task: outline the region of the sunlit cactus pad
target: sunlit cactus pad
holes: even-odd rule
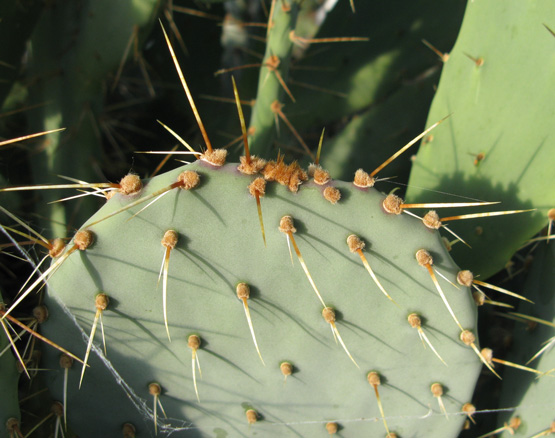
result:
[[[386,437],[386,427],[379,410],[376,393],[366,377],[375,370],[382,381],[377,387],[389,430],[401,437],[440,437],[456,435],[466,417],[460,414],[462,404],[469,402],[481,364],[474,351],[459,340],[460,330],[438,293],[427,268],[419,265],[414,256],[419,249],[430,251],[436,271],[455,284],[458,269],[446,251],[439,234],[424,227],[421,221],[406,214],[390,215],[381,208],[384,197],[376,188],[361,189],[348,182],[330,181],[342,194],[336,205],[323,198],[323,188],[310,181],[301,185],[297,194],[273,181],[267,184],[265,196],[260,198],[267,245],[263,241],[256,201],[246,188],[257,176],[242,175],[234,163],[217,168],[200,161],[153,178],[137,196],[115,195],[87,224],[91,224],[126,205],[174,183],[181,171],[198,171],[201,184],[190,190],[172,189],[137,216],[130,218],[154,198],[89,227],[95,239],[91,248],[71,254],[49,281],[49,320],[43,324],[44,334],[83,358],[96,311],[95,298],[101,291],[109,297],[108,307],[102,313],[107,352],[104,359],[100,324],[97,328],[89,363],[79,390],[81,365],[75,362],[69,372],[67,408],[69,426],[81,437],[119,436],[125,423],[133,423],[138,438],[155,435],[153,412],[155,397],[149,393],[149,383],[161,385],[160,401],[168,418],[157,408],[156,434],[195,437],[282,436],[326,437],[336,422],[340,437]],[[436,273],[440,285],[462,328],[475,331],[477,310],[467,287],[454,287]],[[335,309],[337,330],[353,359],[335,339],[331,324],[322,317],[323,306],[300,263],[292,241],[289,256],[288,235],[278,229],[282,218],[288,215],[293,218],[294,239],[325,305]],[[56,350],[45,350],[50,387],[57,400],[63,400],[63,373]],[[367,244],[362,252],[390,299],[382,292],[365,267],[358,252],[350,252],[346,239],[354,233]],[[261,356],[254,345],[243,302],[235,289],[241,281],[249,285],[248,308]],[[411,312],[421,315],[423,332],[448,366],[419,338],[419,332],[406,320]],[[167,293],[167,319],[171,343],[165,330],[163,298],[164,274],[159,278],[165,255],[169,254]],[[448,422],[430,388],[435,382],[444,386],[443,404],[450,417]],[[177,231],[178,242],[170,251],[160,244],[167,230]],[[195,350],[203,375],[195,370],[199,401],[195,392],[192,365]],[[187,343],[193,333],[200,338],[200,347],[193,351]]]

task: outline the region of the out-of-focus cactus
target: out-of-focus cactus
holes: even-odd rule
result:
[[[11,346],[3,327],[9,330],[6,323],[2,320],[2,327],[0,327],[0,425],[0,438],[7,438],[11,436],[8,427],[20,426],[19,422],[20,418],[20,413],[18,395],[18,385],[19,373],[17,369],[15,359],[10,350]],[[2,301],[2,297],[0,294],[0,304],[3,305]]]
[[[514,369],[507,370],[504,375],[505,383],[501,397],[501,408],[509,408],[509,411],[500,416],[499,428],[512,417],[518,416],[522,422],[514,437],[549,436],[555,432],[555,413],[553,407],[553,395],[555,391],[555,381],[553,376],[555,366],[555,245],[543,243],[534,253],[534,259],[523,291],[536,304],[524,303],[520,306],[517,313],[544,321],[538,323],[521,316],[516,317],[522,321],[515,324],[514,341],[508,360],[523,364],[527,363],[538,370],[547,374],[540,377]]]
[[[21,61],[25,54],[27,41],[31,34],[42,10],[43,2],[36,0],[5,0],[0,5],[0,39],[3,43],[0,46],[0,108],[18,76],[20,72]]]
[[[98,118],[102,114],[104,98],[111,84],[107,80],[109,74],[114,75],[124,56],[126,48],[134,37],[139,45],[142,41],[141,29],[149,28],[155,20],[159,4],[159,0],[143,0],[136,2],[117,2],[102,0],[77,3],[70,1],[47,5],[32,36],[29,69],[36,80],[30,88],[31,102],[45,104],[41,108],[29,113],[31,129],[35,132],[67,127],[65,132],[52,134],[45,138],[31,160],[35,179],[44,182],[60,182],[56,175],[63,175],[89,181],[96,181],[100,176],[92,169],[102,154],[99,123]],[[68,220],[63,204],[53,204],[44,214],[51,222],[56,235],[64,234],[64,225]],[[44,202],[62,198],[59,190],[41,193]],[[79,223],[86,217],[91,207],[90,203],[88,209],[82,204],[74,219]]]
[[[277,98],[283,106],[282,111],[300,133],[309,133],[313,139],[309,146],[314,148],[322,126],[328,127],[333,139],[324,146],[325,164],[336,177],[347,178],[359,167],[375,167],[420,132],[433,94],[433,81],[428,79],[430,75],[437,81],[436,71],[441,63],[423,43],[421,39],[429,40],[447,50],[452,47],[461,18],[464,4],[460,2],[429,2],[416,4],[408,2],[389,2],[385,3],[359,2],[356,15],[351,13],[349,3],[340,1],[326,16],[315,35],[303,35],[304,24],[288,30],[295,33],[286,42],[306,48],[293,61],[289,69],[278,71],[285,80],[290,77],[287,83],[295,101],[287,95],[273,73],[263,68],[251,123],[255,131],[252,135],[253,150],[267,152],[272,146],[271,139],[283,144],[285,137],[302,148],[289,132],[283,121],[279,120],[280,134],[276,139],[275,120],[279,119],[269,107]],[[392,165],[392,174],[398,175],[407,172],[410,162],[405,158]],[[266,114],[267,126],[264,134],[260,133],[259,121],[262,106]],[[347,38],[339,42],[317,42],[322,38]],[[368,40],[349,42],[348,37]],[[280,91],[268,97],[271,88]],[[267,51],[264,60],[268,59],[274,51]],[[273,28],[267,34],[273,39]],[[276,2],[276,10],[280,10],[280,2]],[[399,8],[405,12],[398,14]]]

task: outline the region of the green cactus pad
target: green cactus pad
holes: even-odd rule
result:
[[[327,436],[326,423],[337,422],[342,437],[386,436],[373,386],[367,382],[367,373],[377,371],[382,381],[378,389],[390,431],[402,436],[442,437],[456,435],[464,420],[459,410],[470,399],[481,364],[476,354],[459,340],[460,330],[443,303],[426,268],[418,264],[414,254],[422,248],[431,252],[436,270],[454,283],[458,269],[443,246],[440,236],[409,215],[389,215],[382,208],[384,196],[375,189],[360,189],[351,183],[332,181],[343,197],[335,206],[323,198],[323,187],[308,181],[295,193],[272,181],[261,200],[267,247],[262,238],[256,203],[247,187],[255,177],[242,175],[234,163],[217,168],[200,161],[151,179],[139,196],[145,197],[175,183],[180,172],[194,170],[200,175],[200,185],[190,190],[173,189],[134,218],[146,201],[98,223],[100,219],[139,199],[116,194],[87,222],[95,237],[92,247],[71,254],[48,282],[50,318],[43,325],[45,335],[83,357],[95,315],[95,297],[102,291],[110,300],[102,315],[108,354],[104,357],[99,326],[82,385],[78,390],[81,368],[76,362],[69,373],[68,421],[82,437],[118,434],[126,421],[135,425],[138,436],[149,436],[154,432],[153,417],[154,397],[148,390],[153,381],[161,386],[160,400],[168,419],[157,408],[159,433],[177,431],[184,436],[291,436],[314,437]],[[476,310],[467,287],[456,288],[438,276],[439,283],[462,327],[475,332]],[[323,306],[298,259],[293,244],[289,255],[287,235],[279,229],[282,216],[292,216],[295,243],[326,306],[335,308],[336,327],[353,360],[335,341],[330,320],[323,320]],[[167,250],[160,242],[167,230],[177,231],[178,243],[169,252],[167,302],[169,341],[163,318],[163,280],[158,277]],[[63,376],[57,352],[45,351],[46,366],[60,371],[49,374],[49,385],[55,399],[62,399]],[[371,278],[357,252],[350,252],[346,239],[355,233],[367,244],[363,252],[378,280],[397,305],[390,301]],[[248,305],[260,355],[255,347],[242,301],[237,296],[236,285],[243,282],[249,285]],[[417,329],[410,326],[406,317],[414,312],[422,316],[422,329],[447,366],[421,341]],[[193,347],[203,371],[195,370],[199,401],[195,392],[192,367],[193,351],[187,344],[191,335],[200,337],[200,347]],[[438,381],[444,388],[443,402],[451,418],[447,421],[429,387]]]
[[[555,3],[548,1],[506,2],[501,6],[492,2],[469,2],[460,35],[443,70],[438,90],[428,117],[429,122],[453,113],[445,125],[449,128],[433,134],[420,149],[412,169],[407,197],[412,202],[425,202],[439,197],[437,193],[423,188],[491,201],[502,201],[501,205],[483,211],[528,209],[537,208],[536,212],[524,215],[502,216],[481,221],[469,220],[452,223],[452,229],[472,246],[472,251],[462,245],[456,245],[453,250],[453,258],[485,279],[503,268],[516,250],[544,226],[546,212],[555,205],[555,191],[551,189],[555,183],[553,168],[555,132],[552,95],[555,90],[553,75],[555,36],[549,31],[555,25],[547,19],[555,14]],[[459,211],[444,215],[464,214]]]

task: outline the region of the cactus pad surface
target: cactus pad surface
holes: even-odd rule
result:
[[[297,193],[270,181],[261,200],[266,242],[264,246],[255,199],[247,187],[257,177],[240,174],[235,163],[217,167],[199,161],[151,179],[137,196],[115,195],[83,226],[94,234],[94,242],[88,249],[71,254],[49,281],[49,319],[42,327],[47,336],[80,355],[84,353],[95,315],[97,294],[106,294],[109,303],[101,313],[106,343],[106,357],[98,328],[80,390],[80,364],[74,364],[69,373],[68,421],[82,437],[118,433],[124,423],[133,423],[138,436],[150,436],[154,431],[154,406],[157,402],[157,433],[179,432],[178,436],[323,436],[327,423],[336,423],[343,437],[387,435],[374,389],[378,390],[388,429],[400,436],[446,436],[459,430],[465,416],[457,414],[471,396],[481,361],[459,338],[461,332],[438,293],[427,269],[419,265],[414,255],[423,248],[431,254],[440,287],[462,327],[475,332],[476,310],[468,288],[455,288],[439,274],[456,283],[458,268],[449,256],[438,233],[428,229],[415,217],[387,214],[381,206],[385,197],[375,188],[360,188],[351,183],[332,181],[323,187],[311,181],[301,185]],[[172,185],[184,171],[198,172],[200,183],[189,190],[174,188],[133,218],[150,200],[138,204],[138,200]],[[62,399],[63,375],[57,352],[45,351],[47,366],[61,371],[50,375],[49,385],[55,398]],[[439,382],[445,390],[443,402],[453,421],[447,421],[429,387]],[[439,355],[424,347],[417,324],[412,327],[407,318],[415,312],[422,318],[420,327]],[[333,186],[342,193],[336,205],[323,198],[324,189]],[[178,234],[173,246],[160,244],[168,229]],[[349,248],[347,240],[354,233],[365,245]],[[378,373],[381,384],[373,388],[366,377]],[[359,254],[364,256],[381,287],[366,270]],[[160,385],[159,395],[148,392],[151,383]],[[133,202],[135,206],[108,218],[112,213]],[[167,314],[169,342],[164,320],[164,308]],[[167,256],[167,283],[164,274]]]

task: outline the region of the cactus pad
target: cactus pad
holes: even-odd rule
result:
[[[248,187],[258,176],[240,174],[235,163],[218,167],[199,161],[146,181],[143,191],[136,195],[115,194],[84,226],[94,234],[94,242],[87,250],[73,252],[50,279],[47,302],[51,317],[42,327],[47,336],[83,357],[96,316],[96,334],[80,390],[81,365],[75,363],[69,373],[67,413],[69,423],[81,437],[119,434],[126,423],[133,424],[137,436],[152,436],[156,411],[158,434],[178,432],[178,436],[324,436],[331,428],[345,437],[386,436],[386,429],[401,436],[448,436],[456,434],[464,420],[460,407],[470,399],[481,361],[459,338],[461,332],[434,285],[433,272],[452,311],[464,329],[476,332],[476,309],[467,287],[453,287],[458,269],[447,252],[437,231],[429,230],[414,216],[387,214],[381,206],[385,197],[376,188],[360,188],[351,183],[331,181],[322,187],[312,181],[296,184],[307,176],[298,166],[284,166],[291,175],[280,176],[296,193],[273,181],[253,193],[260,198],[265,234],[263,242],[256,202]],[[46,351],[46,366],[60,371],[50,374],[49,385],[55,398],[62,400],[63,376],[57,352]],[[199,174],[199,185],[183,191],[177,177],[185,171]],[[453,416],[448,422],[430,386],[442,384],[444,409]],[[323,191],[334,186],[342,197],[334,204],[325,199]],[[420,265],[414,255],[423,248],[432,256]],[[171,245],[160,244],[168,231],[173,230]],[[94,307],[100,293],[105,295],[104,305]],[[370,376],[379,376],[377,384],[370,382]],[[154,382],[160,391],[148,391]],[[132,208],[111,214],[132,203]]]

